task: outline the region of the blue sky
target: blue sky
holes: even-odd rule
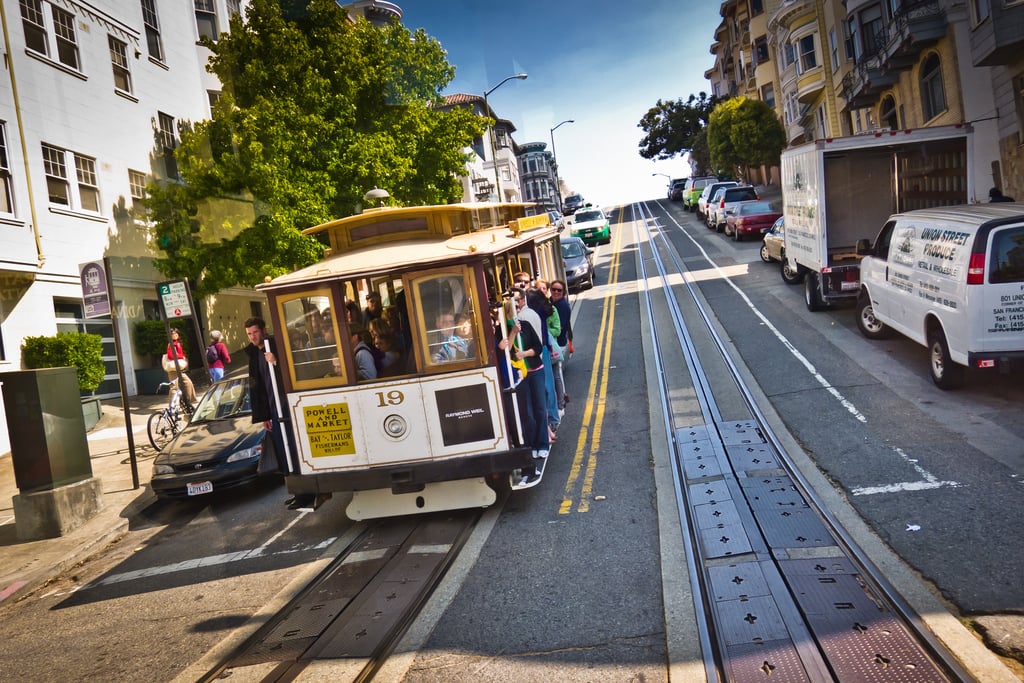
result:
[[[550,128],[569,118],[576,123],[562,125],[553,135],[562,180],[589,200],[605,206],[664,196],[667,179],[650,174],[687,175],[689,170],[681,158],[659,163],[641,158],[636,150],[643,133],[636,123],[659,99],[670,100],[710,89],[703,73],[714,64],[709,49],[719,20],[719,1],[651,0],[645,3],[608,3],[578,0],[521,0],[513,3],[490,0],[395,0],[404,12],[403,23],[410,29],[422,28],[444,46],[457,75],[445,92],[481,94],[512,74],[526,72],[529,79],[508,81],[487,98],[493,110],[518,128],[513,138],[519,143],[542,141],[551,146]]]

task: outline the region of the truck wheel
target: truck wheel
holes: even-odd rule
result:
[[[959,388],[964,384],[966,367],[955,364],[951,359],[946,339],[942,329],[937,327],[928,334],[928,344],[930,356],[930,368],[933,381],[940,388],[946,390]]]
[[[826,306],[821,296],[819,285],[820,276],[815,273],[808,273],[804,279],[805,302],[808,310],[814,312],[823,310]]]
[[[804,280],[804,273],[799,270],[799,268],[792,268],[789,264],[784,251],[780,254],[781,262],[781,272],[782,278],[787,284],[794,285],[801,284]]]
[[[866,294],[862,294],[857,301],[856,316],[857,326],[865,337],[876,340],[886,338],[890,336],[890,328],[876,318],[874,314],[870,299]]]

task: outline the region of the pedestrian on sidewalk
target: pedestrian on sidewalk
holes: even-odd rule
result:
[[[231,359],[226,345],[223,341],[223,334],[218,330],[212,330],[210,333],[210,343],[207,349],[207,358],[209,366],[209,373],[212,382],[216,382],[224,377],[226,365],[231,363]]]

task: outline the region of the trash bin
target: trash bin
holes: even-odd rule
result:
[[[12,461],[17,486],[22,493],[44,491],[92,478],[91,465],[76,372],[75,368],[65,367],[9,372],[0,374],[9,433]]]

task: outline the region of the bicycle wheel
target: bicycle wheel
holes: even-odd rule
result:
[[[174,437],[177,432],[177,426],[173,420],[169,416],[168,411],[165,410],[151,415],[148,422],[148,436],[151,444],[157,451],[161,451],[166,444]]]

